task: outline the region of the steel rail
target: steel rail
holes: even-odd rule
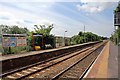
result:
[[[88,71],[97,59],[98,57],[104,49],[106,47],[104,46],[104,48],[102,50],[99,55],[94,58],[93,60],[85,70],[79,78],[79,80],[82,80],[87,73]],[[107,43],[103,44],[104,45],[106,44]]]
[[[38,62],[27,66],[16,69],[11,71],[0,74],[0,77],[3,77],[8,75],[22,70],[25,69],[35,66],[41,64],[43,64],[52,60],[54,60],[61,57],[68,55],[68,54],[72,52],[67,52],[69,53],[66,53],[62,55],[48,59],[47,60]]]
[[[16,79],[20,80],[28,76],[38,72],[48,68],[55,65],[60,63],[71,58],[72,57],[73,57],[81,53],[90,49],[91,48],[84,50],[76,54],[62,60],[58,62],[52,64],[43,68],[33,72],[26,75],[22,76]]]
[[[83,60],[91,54],[96,50],[103,45],[104,45],[104,43],[98,46],[98,47],[94,49],[94,48],[85,56],[74,63],[65,69],[61,71],[61,72],[54,76],[53,76],[51,80],[56,80],[57,79],[63,74],[70,69],[81,61]]]
[[[16,72],[21,71],[28,68],[39,65],[39,64],[43,64],[52,60],[54,60],[61,57],[65,56],[71,53],[72,53],[72,51],[67,53],[66,53],[59,56],[48,59],[47,60],[38,62],[30,65],[19,68],[14,70],[10,71],[0,74],[0,78],[3,77],[4,77],[11,74]],[[75,52],[74,50],[73,52]],[[77,51],[77,50],[76,49],[76,51]]]
[[[92,48],[93,46],[84,50],[78,51],[80,52],[76,54],[69,57],[58,62],[50,65],[39,70],[35,71],[31,73],[18,78],[16,79],[21,79],[26,77],[30,75],[40,71],[52,66],[66,60],[79,54],[85,51],[87,51],[87,50]],[[28,68],[41,64],[39,63],[35,65],[31,65],[33,66],[29,65],[31,66],[25,68],[23,69],[17,70],[14,72],[13,70],[13,72],[6,75],[6,76],[11,74],[25,69]],[[45,63],[44,61],[43,63]],[[48,60],[48,62],[49,62],[49,61]]]

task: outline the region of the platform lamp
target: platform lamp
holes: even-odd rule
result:
[[[64,33],[64,47],[65,45],[65,33],[67,33],[67,29]]]

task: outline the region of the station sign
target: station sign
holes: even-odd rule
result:
[[[17,46],[26,46],[27,45],[26,42],[26,37],[17,37]]]
[[[22,37],[22,46],[27,46],[27,44],[26,37]]]
[[[15,47],[16,45],[16,38],[14,37],[3,37],[2,42],[3,47]]]
[[[27,45],[26,38],[27,37],[15,35],[6,35],[2,37],[2,46],[5,47],[9,47],[22,46],[26,46]]]
[[[10,41],[9,46],[14,47],[16,46],[16,38],[14,37],[10,37]]]

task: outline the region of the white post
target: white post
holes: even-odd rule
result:
[[[85,24],[84,26],[84,43],[85,41]]]
[[[65,45],[65,34],[67,31],[67,29],[64,33],[64,47]]]

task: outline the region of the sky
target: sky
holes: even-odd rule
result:
[[[31,31],[33,31],[35,27],[33,26],[36,25],[43,24],[48,25],[53,24],[54,26],[52,27],[54,27],[51,32],[51,34],[58,36],[64,36],[64,33],[66,37],[70,37],[79,33],[79,31],[83,31],[85,25],[85,31],[88,32],[92,32],[101,36],[106,36],[108,37],[113,33],[114,29],[114,24],[113,18],[114,14],[114,10],[116,7],[118,3],[118,0],[100,0],[102,1],[96,0],[67,0],[69,1],[61,0],[29,0],[31,1],[27,0],[0,0],[0,24],[15,25],[17,25],[21,27],[26,27]],[[64,32],[67,31],[66,33]]]

